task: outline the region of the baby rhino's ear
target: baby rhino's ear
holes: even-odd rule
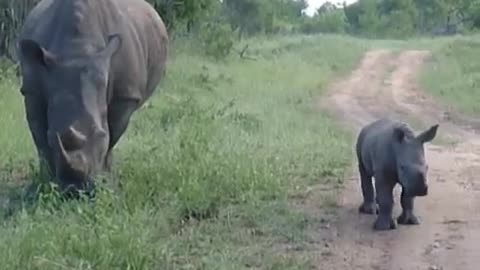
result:
[[[398,126],[394,128],[393,133],[394,140],[399,143],[402,143],[404,140],[405,136],[405,132],[403,128],[404,127]]]
[[[439,125],[440,124],[436,124],[417,136],[417,140],[421,142],[422,143],[430,142],[431,141],[435,138]]]

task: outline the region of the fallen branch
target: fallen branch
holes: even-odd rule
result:
[[[246,55],[245,55],[249,46],[248,43],[240,52],[239,50],[239,54],[240,58],[250,60],[256,61],[258,59],[251,57],[250,57]]]

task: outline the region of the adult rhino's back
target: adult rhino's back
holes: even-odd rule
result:
[[[32,39],[48,50],[58,55],[62,55],[68,46],[76,39],[85,46],[79,49],[89,53],[105,46],[111,34],[119,34],[122,39],[122,44],[119,50],[112,59],[110,76],[113,80],[109,81],[113,87],[112,97],[125,98],[133,98],[141,103],[151,95],[157,85],[164,75],[167,56],[168,36],[164,22],[156,11],[147,1],[139,0],[104,0],[100,1],[88,0],[41,0],[32,10],[27,17],[19,35],[19,40],[26,39]],[[126,86],[116,88],[116,84]]]
[[[128,33],[128,38],[125,45],[120,51],[121,56],[130,60],[131,66],[126,66],[124,60],[119,57],[114,59],[113,68],[116,72],[117,83],[122,84],[127,84],[126,79],[133,81],[139,80],[145,84],[139,87],[145,91],[143,91],[137,96],[128,89],[118,92],[116,96],[122,98],[136,96],[140,101],[138,105],[140,105],[153,93],[159,82],[165,76],[166,67],[168,39],[167,31],[164,22],[155,10],[148,2],[139,0],[117,0],[120,13],[127,18],[125,33]]]

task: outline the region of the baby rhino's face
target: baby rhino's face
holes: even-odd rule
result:
[[[404,133],[400,130],[395,131],[396,144],[397,164],[398,179],[404,190],[407,196],[426,196],[428,193],[427,174],[428,170],[428,166],[425,161],[424,147],[424,143],[431,141],[435,136],[439,125],[435,125],[417,136],[412,138],[407,138]]]
[[[399,180],[405,192],[409,196],[425,196],[428,194],[427,173],[428,167],[424,162],[419,164],[415,163],[406,162],[400,164],[399,169]]]

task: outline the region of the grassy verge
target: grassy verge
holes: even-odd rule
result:
[[[350,70],[359,59],[365,48],[359,40],[335,36],[249,40],[251,60],[233,57],[222,62],[214,62],[190,51],[175,51],[170,58],[167,79],[157,93],[144,108],[135,115],[129,128],[116,150],[115,176],[121,187],[112,191],[102,188],[95,203],[73,202],[56,205],[54,198],[42,198],[29,211],[18,210],[0,223],[0,269],[287,269],[306,269],[309,262],[279,252],[274,246],[279,243],[302,241],[303,231],[310,218],[287,206],[289,196],[307,191],[309,185],[320,183],[331,185],[340,183],[345,167],[350,164],[351,151],[347,134],[338,129],[332,120],[315,110],[314,100],[331,79]],[[0,84],[0,150],[1,211],[19,207],[19,200],[8,199],[7,195],[36,175],[33,147],[24,117],[22,102],[17,83],[11,76],[2,76]]]
[[[443,42],[441,46],[434,46],[432,59],[426,65],[420,78],[420,83],[426,92],[436,97],[442,102],[453,106],[458,110],[469,115],[478,115],[480,112],[480,95],[478,95],[478,88],[480,84],[480,60],[478,53],[480,46],[480,40],[477,35],[472,37],[450,38],[448,42]]]

